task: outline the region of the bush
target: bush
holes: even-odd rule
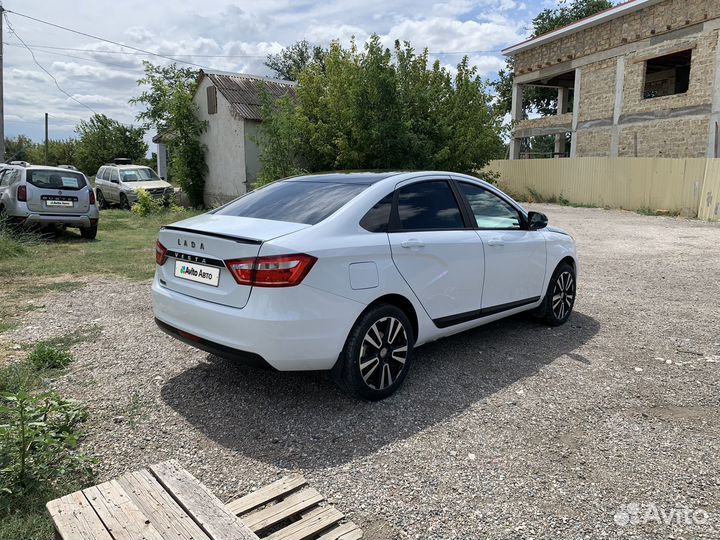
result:
[[[167,212],[178,212],[184,210],[175,204],[174,199],[171,200],[171,204],[168,206],[164,206],[164,201],[153,198],[146,190],[139,189],[137,202],[131,208],[132,212],[140,216],[158,215]]]
[[[76,426],[87,418],[86,410],[77,402],[64,399],[54,392],[46,392],[35,395],[23,390],[15,393],[5,394],[0,397],[0,491],[3,510],[17,506],[16,500],[41,490],[47,490],[59,482],[64,482],[66,475],[90,475],[90,461],[73,451],[76,447],[80,434]]]
[[[43,343],[39,343],[34,348],[28,357],[28,361],[36,370],[53,369],[57,369],[64,368],[72,362],[73,358],[68,352]]]
[[[147,216],[161,213],[164,209],[162,202],[153,198],[150,193],[143,189],[137,189],[138,200],[133,205],[131,210],[134,213],[141,216]]]

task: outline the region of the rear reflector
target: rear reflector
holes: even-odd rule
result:
[[[158,239],[156,242],[156,263],[161,266],[164,265],[167,259],[167,250]]]
[[[263,287],[286,287],[298,285],[309,272],[317,260],[314,256],[303,254],[292,254],[292,255],[257,257],[225,261],[226,265],[238,284]]]
[[[192,341],[196,342],[201,340],[201,338],[200,337],[181,330],[177,331],[180,336]]]
[[[19,201],[26,202],[27,200],[27,187],[24,185],[19,185],[17,188],[17,193],[16,193],[18,202]]]

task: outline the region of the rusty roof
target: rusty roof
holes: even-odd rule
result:
[[[231,105],[233,112],[244,119],[261,120],[262,97],[264,92],[268,92],[272,97],[277,98],[288,95],[294,96],[296,83],[294,82],[247,74],[205,70],[201,70],[201,76],[208,76],[217,89],[227,100]]]

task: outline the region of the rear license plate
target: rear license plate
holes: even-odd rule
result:
[[[174,275],[179,278],[217,287],[219,284],[219,280],[221,269],[216,267],[207,266],[178,260],[175,263],[175,270]]]
[[[73,201],[65,200],[46,200],[45,202],[47,207],[73,207],[74,205]]]

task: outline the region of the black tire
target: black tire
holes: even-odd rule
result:
[[[550,280],[545,297],[541,305],[536,312],[543,322],[550,326],[559,326],[565,323],[571,315],[574,305],[576,297],[576,276],[574,268],[570,265],[566,263],[561,263],[555,270]]]
[[[351,330],[333,372],[333,377],[342,390],[355,397],[371,401],[376,401],[389,397],[401,386],[410,368],[415,337],[411,323],[405,313],[394,305],[380,304],[362,314]]]
[[[94,240],[96,237],[98,228],[97,224],[89,227],[80,227],[80,231],[82,238],[90,240]]]
[[[101,190],[97,189],[96,192],[96,196],[98,208],[100,210],[107,209],[108,205],[106,200]]]
[[[129,201],[127,197],[124,193],[120,193],[120,205],[121,209],[130,210],[131,207]]]

